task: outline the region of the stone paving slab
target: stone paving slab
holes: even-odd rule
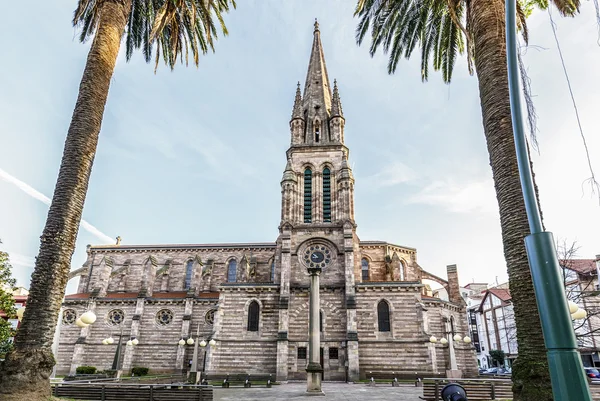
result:
[[[331,383],[323,383],[323,390],[326,396],[310,396],[306,395],[306,383],[287,383],[289,384],[276,385],[271,388],[260,387],[252,388],[232,388],[226,389],[215,387],[214,392],[214,401],[238,401],[236,400],[276,401],[292,400],[297,401],[340,401],[344,400],[359,401],[365,400],[372,401],[420,401],[419,396],[423,395],[421,387],[407,386],[396,387],[380,385],[376,387],[370,387],[365,384]]]

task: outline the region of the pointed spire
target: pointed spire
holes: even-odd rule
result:
[[[302,100],[300,88],[300,82],[298,82],[297,87],[293,109],[292,118],[292,120],[297,119],[303,119],[302,106]]]
[[[331,116],[334,117],[343,117],[343,113],[342,109],[341,102],[337,85],[337,82],[334,78],[333,100],[332,98]]]
[[[328,112],[331,108],[331,99],[332,95],[327,71],[323,49],[320,37],[319,24],[315,19],[313,42],[304,91],[303,101],[305,109],[312,110],[316,108]]]
[[[352,180],[354,179],[352,171],[348,163],[347,156],[345,152],[342,157],[342,161],[339,180],[349,179]]]
[[[293,171],[290,158],[288,158],[287,161],[286,167],[283,174],[282,181],[290,181],[297,182],[296,174]]]

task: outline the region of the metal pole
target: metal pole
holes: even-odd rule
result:
[[[198,323],[197,328],[197,333],[196,340],[194,344],[194,348],[192,365],[190,371],[191,374],[194,374],[194,384],[198,383],[197,367],[198,351],[199,344],[200,328],[200,323]]]
[[[546,347],[548,351],[548,360],[552,386],[555,401],[592,401],[590,390],[577,347],[574,330],[569,312],[552,234],[543,230],[534,187],[524,130],[519,87],[519,71],[517,53],[516,0],[506,0],[506,34],[508,78],[513,129],[519,172],[525,205],[531,233],[525,239],[525,243]]]

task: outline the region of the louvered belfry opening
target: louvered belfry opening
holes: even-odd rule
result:
[[[331,176],[329,167],[323,170],[323,222],[331,222]]]
[[[304,174],[304,223],[312,223],[312,171],[310,168],[306,168]]]

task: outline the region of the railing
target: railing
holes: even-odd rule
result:
[[[83,383],[75,384],[67,382],[57,384],[53,386],[52,392],[55,397],[64,397],[72,399],[96,401],[186,401],[190,400],[201,401],[213,401],[213,386],[178,384],[118,384],[114,383],[108,384],[97,383],[91,384]]]

